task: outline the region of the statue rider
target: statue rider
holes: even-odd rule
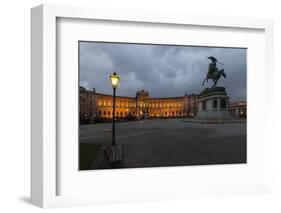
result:
[[[217,60],[215,57],[211,56],[207,58],[212,61],[211,62],[209,65],[209,67],[208,74],[206,75],[211,76],[216,72],[218,71],[217,64],[216,66]]]

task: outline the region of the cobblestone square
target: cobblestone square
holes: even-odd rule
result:
[[[103,152],[99,149],[103,146],[111,143],[112,124],[108,123],[83,125],[80,126],[80,169],[95,169],[118,168],[160,167],[165,166],[207,165],[212,164],[221,164],[246,163],[246,123],[208,124],[183,122],[183,119],[148,119],[144,120],[124,122],[116,123],[116,143],[122,146],[122,161],[113,166],[107,165],[103,156]],[[93,155],[88,158],[88,162],[85,162],[85,151],[91,153],[91,148],[96,149]],[[83,160],[88,166],[81,166],[81,156]]]

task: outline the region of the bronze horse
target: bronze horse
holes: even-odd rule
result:
[[[215,87],[217,83],[221,76],[224,76],[222,77],[226,78],[226,74],[224,73],[224,69],[218,70],[218,69],[212,72],[208,72],[206,77],[203,81],[202,84],[203,86],[206,80],[208,83],[208,79],[212,79],[214,83],[215,84],[211,87]]]

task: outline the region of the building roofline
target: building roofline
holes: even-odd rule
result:
[[[199,96],[196,94],[189,94],[191,95],[187,95],[172,97],[149,97],[149,99],[163,100],[164,99],[179,99],[187,97],[195,96]],[[87,90],[85,91],[79,91],[82,92],[86,92],[95,94],[105,96],[111,97],[113,96],[108,94],[95,92]],[[136,99],[136,97],[124,96],[118,96],[118,95],[115,97],[119,98],[123,98]]]
[[[230,101],[229,106],[234,106],[238,105],[243,106],[247,105],[247,101],[234,101],[236,102],[231,102]]]

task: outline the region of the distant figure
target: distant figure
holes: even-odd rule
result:
[[[208,83],[208,79],[212,79],[214,83],[215,84],[211,87],[215,87],[217,84],[217,83],[221,76],[224,76],[222,77],[226,78],[226,74],[224,73],[224,69],[219,70],[217,66],[217,63],[219,63],[223,65],[222,63],[218,62],[218,61],[215,57],[211,56],[206,58],[212,61],[209,63],[209,67],[207,75],[205,79],[203,80],[202,84],[203,86],[206,80]]]

